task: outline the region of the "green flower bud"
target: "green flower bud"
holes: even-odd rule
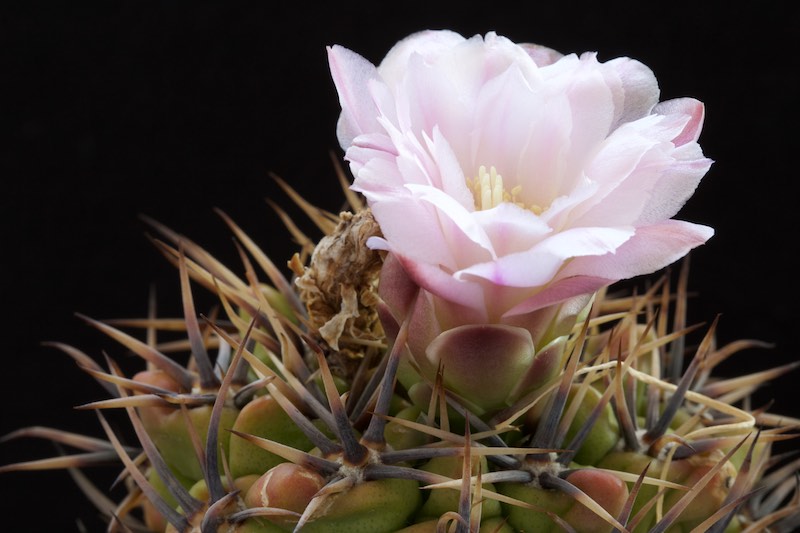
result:
[[[543,384],[558,371],[564,340],[558,339],[537,353],[529,330],[513,326],[495,324],[490,325],[466,325],[450,329],[437,336],[428,347],[425,353],[432,366],[442,365],[445,386],[460,396],[479,413],[489,412],[504,408],[529,391]]]

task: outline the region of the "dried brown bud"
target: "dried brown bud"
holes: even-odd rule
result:
[[[351,358],[359,358],[363,356],[365,345],[381,340],[383,333],[376,311],[376,305],[379,299],[377,293],[377,282],[382,260],[380,253],[367,247],[366,242],[369,237],[380,235],[380,229],[368,209],[355,214],[344,212],[340,214],[340,222],[333,232],[318,243],[307,266],[296,280],[298,291],[307,308],[311,325],[331,348]]]

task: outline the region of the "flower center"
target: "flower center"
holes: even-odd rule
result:
[[[512,203],[518,206],[531,211],[538,215],[544,210],[539,205],[533,205],[527,206],[521,201],[520,196],[522,189],[522,185],[516,185],[509,191],[505,189],[502,176],[498,174],[495,167],[491,166],[487,173],[486,166],[480,165],[477,177],[471,179],[467,178],[467,184],[473,195],[476,210],[485,210],[493,208],[504,202]]]

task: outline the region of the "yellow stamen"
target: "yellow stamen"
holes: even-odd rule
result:
[[[538,215],[544,210],[538,205],[527,206],[521,201],[522,185],[515,185],[510,192],[505,189],[502,177],[492,165],[487,172],[486,166],[481,165],[478,170],[478,175],[473,179],[467,179],[467,183],[473,194],[476,210],[483,210],[491,209],[504,202],[512,203],[518,206],[529,210]]]

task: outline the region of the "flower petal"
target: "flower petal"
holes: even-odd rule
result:
[[[654,113],[662,115],[686,115],[690,117],[683,130],[680,135],[676,136],[672,141],[676,146],[681,146],[690,142],[695,142],[698,140],[705,116],[705,109],[703,103],[693,98],[678,98],[659,103],[654,109]]]
[[[338,92],[342,111],[337,126],[337,137],[341,146],[345,149],[349,147],[355,137],[363,133],[378,131],[376,108],[368,91],[368,80],[378,78],[377,70],[370,62],[358,54],[338,45],[327,48],[330,69],[334,83]]]
[[[598,257],[579,257],[569,263],[561,274],[562,278],[576,275],[606,278],[612,280],[621,280],[654,272],[676,261],[687,254],[692,249],[706,242],[714,233],[712,228],[705,226],[677,220],[666,220],[659,224],[637,228],[635,235],[613,253]]]
[[[455,273],[457,279],[468,279],[472,277],[480,277],[500,286],[519,287],[540,287],[557,277],[566,262],[575,258],[588,258],[588,263],[615,251],[634,235],[633,228],[576,228],[557,233],[527,251],[505,255],[494,261],[476,264]]]

